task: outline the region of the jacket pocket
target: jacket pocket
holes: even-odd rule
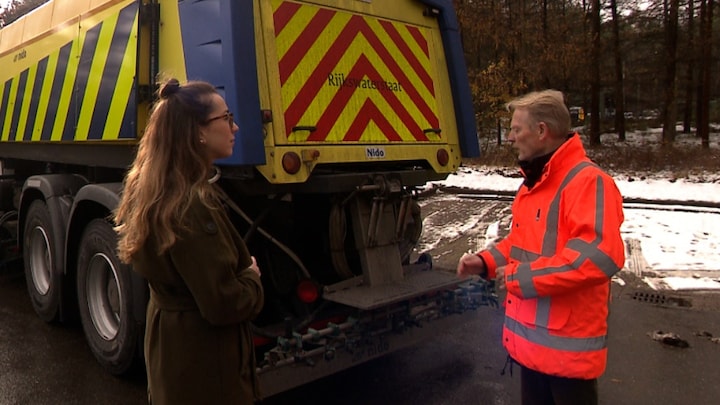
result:
[[[569,305],[565,305],[556,298],[552,299],[547,298],[541,299],[526,299],[524,300],[515,298],[518,302],[514,309],[514,318],[518,321],[527,326],[536,327],[542,327],[551,330],[559,330],[564,328],[567,324],[571,314],[572,309]]]

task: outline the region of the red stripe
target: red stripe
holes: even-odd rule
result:
[[[393,60],[391,55],[361,17],[353,16],[326,53],[285,112],[285,118],[287,137],[291,135],[293,126],[296,126],[309,105],[309,101],[314,99],[354,38],[360,33],[364,34],[366,38],[383,60],[399,82],[411,83],[398,64]],[[411,86],[404,86],[403,89],[425,117],[431,127],[435,128],[439,127],[438,118],[415,89]],[[403,105],[393,94],[394,102],[391,103],[406,124],[414,121]],[[303,123],[307,125],[315,125],[319,128],[310,136],[315,140],[324,140],[328,133],[320,131],[319,123]],[[343,103],[339,104],[331,103],[331,107],[322,115],[325,116],[332,110],[338,110],[337,117],[347,103],[350,93]],[[419,140],[428,140],[420,129],[420,135],[415,135],[415,131],[411,129],[411,133]],[[382,80],[376,71],[376,75],[372,80]],[[336,98],[340,95],[344,91],[338,91]],[[387,100],[388,94],[383,94]]]
[[[347,105],[350,98],[359,89],[355,87],[341,87],[338,91],[328,107],[319,119],[316,125],[316,130],[309,136],[308,141],[322,141],[326,139],[330,131]],[[394,92],[388,91],[379,92],[391,106],[400,119],[415,139],[419,141],[428,141],[427,136],[416,122],[400,100],[397,97]],[[358,61],[348,75],[348,77],[367,77],[371,80],[382,80],[381,76],[369,61],[365,55],[361,55]],[[366,103],[371,101],[367,99]]]
[[[429,56],[429,50],[427,42],[425,37],[421,33],[419,28],[411,26],[407,26],[410,33],[414,38],[417,44],[423,51],[428,58]]]
[[[403,70],[392,57],[382,43],[369,26],[365,24],[361,27],[361,31],[365,36],[373,48],[379,55],[399,82],[403,83],[412,83],[405,74]],[[438,120],[431,108],[425,103],[424,99],[413,86],[408,86],[403,88],[433,128],[439,127]],[[434,98],[434,92],[431,93]]]
[[[293,73],[309,49],[318,39],[322,32],[332,19],[336,12],[325,9],[320,9],[315,15],[285,54],[279,64],[281,86],[284,85],[289,76]]]
[[[395,129],[374,104],[369,99],[366,100],[342,141],[358,141],[371,121],[374,121],[386,138],[391,141],[403,141]]]
[[[285,119],[287,136],[290,136],[293,127],[297,125],[300,119],[309,105],[309,101],[313,100],[324,84],[328,76],[333,70],[350,44],[353,38],[353,32],[358,32],[351,20],[345,27],[328,51],[319,62],[316,68],[311,74],[285,112]],[[315,125],[315,123],[304,123],[308,125]]]
[[[278,8],[275,12],[273,17],[274,19],[275,36],[279,35],[280,33],[297,12],[300,9],[301,5],[296,3],[283,2]]]
[[[434,94],[433,82],[427,71],[423,67],[417,58],[403,39],[393,24],[384,20],[381,24],[385,30],[414,70],[431,94]]]

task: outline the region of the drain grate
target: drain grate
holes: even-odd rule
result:
[[[679,297],[670,297],[660,293],[644,292],[636,292],[632,295],[632,299],[641,302],[653,304],[670,306],[687,307],[692,307],[691,301],[687,299]]]
[[[652,293],[642,292],[635,292],[632,297],[632,299],[642,302],[650,303],[655,304],[665,304],[667,301],[667,297],[663,294]]]

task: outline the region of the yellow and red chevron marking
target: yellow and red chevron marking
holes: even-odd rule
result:
[[[322,142],[424,142],[440,140],[435,92],[431,72],[430,52],[426,33],[421,27],[281,0],[275,0],[273,4],[275,30],[287,139],[291,142],[317,141]],[[313,131],[302,130],[297,128],[313,128]]]

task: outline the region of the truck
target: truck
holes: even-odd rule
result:
[[[266,397],[304,384],[433,336],[437,336],[465,321],[471,310],[485,303],[480,283],[461,284],[452,270],[433,267],[431,256],[415,250],[423,228],[418,194],[428,182],[442,180],[459,169],[463,158],[479,155],[474,111],[455,11],[451,0],[51,0],[0,30],[0,231],[3,260],[21,260],[30,300],[38,317],[47,322],[75,322],[82,326],[89,348],[101,366],[113,375],[124,375],[141,361],[148,283],[117,258],[112,216],[122,192],[122,183],[144,129],[159,83],[169,78],[208,81],[223,95],[239,127],[232,156],[216,162],[228,212],[263,272],[265,307],[253,324],[261,386]]]

